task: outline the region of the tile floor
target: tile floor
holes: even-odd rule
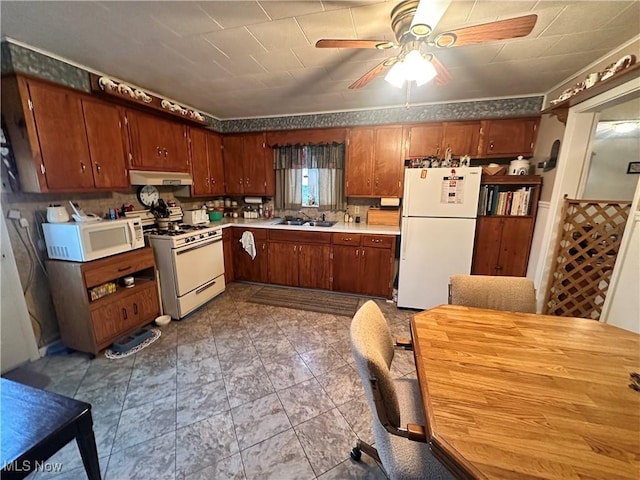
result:
[[[100,356],[93,360],[82,354],[46,357],[12,372],[6,376],[91,403],[93,407],[94,427],[103,477],[108,480],[139,479],[324,479],[382,479],[386,477],[378,465],[363,454],[363,462],[355,463],[348,457],[357,437],[372,443],[371,416],[351,355],[348,337],[350,318],[312,312],[253,304],[246,301],[259,286],[233,282],[226,292],[182,321],[163,326],[161,338],[137,354],[117,361]],[[35,473],[28,478],[79,479],[85,476],[77,446],[73,441],[48,461],[61,463],[63,470],[58,475]],[[409,312],[397,310],[394,305],[376,299],[388,319],[394,336],[409,336]],[[391,368],[395,376],[416,375],[411,352],[398,351]]]

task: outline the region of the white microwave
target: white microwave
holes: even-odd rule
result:
[[[49,259],[57,259],[82,262],[90,261],[143,247],[145,243],[141,221],[139,218],[129,218],[125,219],[101,221],[56,223],[43,223],[42,226]]]

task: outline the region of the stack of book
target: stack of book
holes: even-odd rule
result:
[[[500,215],[523,216],[529,215],[531,195],[531,187],[522,187],[513,191],[500,191],[498,185],[484,185],[481,189],[479,198],[478,215]]]

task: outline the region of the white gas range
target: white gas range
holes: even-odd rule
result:
[[[144,232],[153,249],[158,271],[164,312],[177,320],[182,318],[225,290],[222,228],[205,225],[193,225],[179,224],[176,229],[163,230],[153,229]]]

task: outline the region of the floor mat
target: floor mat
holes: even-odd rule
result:
[[[359,304],[359,297],[340,294],[312,291],[298,289],[274,287],[263,287],[252,296],[248,301],[254,303],[283,307],[298,309],[351,317],[355,314]]]

